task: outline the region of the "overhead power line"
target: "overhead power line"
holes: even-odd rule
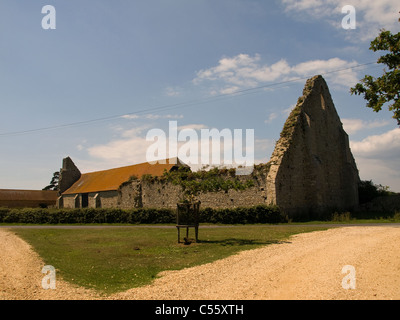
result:
[[[86,125],[93,123],[112,120],[124,117],[124,116],[145,115],[157,111],[163,111],[187,107],[212,102],[229,97],[240,96],[253,93],[258,91],[264,89],[300,81],[308,79],[310,76],[297,78],[250,88],[238,90],[234,92],[215,95],[208,98],[199,99],[177,103],[142,109],[134,112],[108,116],[99,118],[75,122],[45,127],[10,132],[0,133],[0,137],[4,137],[34,133],[51,130],[73,127],[77,126]],[[320,75],[325,75],[358,68],[369,65],[376,64],[376,62],[370,62],[323,73]]]

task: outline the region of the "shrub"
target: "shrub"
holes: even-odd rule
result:
[[[347,221],[347,222],[351,220],[351,214],[350,212],[346,212],[342,213],[335,212],[332,216],[332,219],[330,220],[337,222],[343,222]]]
[[[362,204],[367,203],[371,201],[375,198],[382,196],[387,196],[391,194],[389,190],[388,191],[389,187],[380,185],[377,185],[372,182],[372,180],[366,180],[364,181],[360,181],[358,188],[359,194],[359,200],[360,204]]]
[[[274,206],[259,205],[254,207],[245,207],[229,208],[217,209],[205,208],[200,210],[200,222],[207,223],[239,224],[254,223],[276,223],[287,222],[278,207]]]

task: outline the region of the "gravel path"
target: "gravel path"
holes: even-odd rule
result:
[[[30,246],[8,230],[0,228],[0,299],[161,299],[165,300],[176,299],[305,299],[400,299],[400,250],[398,244],[400,240],[400,228],[388,226],[366,226],[362,227],[345,227],[294,235],[287,241],[257,249],[246,251],[215,262],[178,271],[163,272],[151,285],[133,289],[106,297],[102,297],[92,291],[83,289],[64,282],[58,276],[55,290],[44,290],[41,286],[42,275],[41,270],[44,264]],[[344,265],[352,265],[355,270],[355,289],[343,289],[342,280],[349,273],[341,273]]]
[[[41,271],[45,264],[40,258],[32,249],[32,247],[12,232],[5,229],[0,229],[0,299],[15,300],[72,300],[76,299],[83,300],[94,299],[99,297],[95,292],[78,287],[65,282],[58,278],[56,273],[56,290],[48,289],[46,290],[42,288],[42,280],[45,275]]]

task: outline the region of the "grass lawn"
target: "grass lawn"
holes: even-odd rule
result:
[[[46,264],[54,266],[58,273],[64,280],[109,294],[148,284],[157,277],[158,273],[165,270],[175,270],[215,261],[243,250],[253,249],[258,247],[283,241],[293,234],[318,230],[325,230],[327,227],[253,225],[249,226],[200,227],[199,232],[200,242],[187,245],[177,243],[177,233],[176,228],[131,227],[83,229],[27,229],[17,228],[11,229],[18,235],[32,245],[42,258]],[[190,237],[194,231],[190,230]]]

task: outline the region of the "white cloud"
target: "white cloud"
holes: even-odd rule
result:
[[[350,146],[359,170],[361,179],[366,180],[372,180],[377,183],[390,186],[393,191],[400,192],[400,173],[398,169],[398,165],[400,160],[400,127],[379,135],[372,135],[360,141],[350,141]]]
[[[380,159],[375,159],[359,157],[356,157],[357,166],[359,170],[360,178],[362,180],[372,180],[376,184],[380,184],[385,186],[389,186],[391,191],[400,192],[400,173],[398,170],[398,161],[383,161]]]
[[[154,160],[154,158],[161,159],[179,156],[182,161],[194,167],[201,167],[204,163],[224,165],[239,164],[242,159],[236,157],[235,148],[240,146],[242,154],[247,164],[254,156],[255,151],[265,150],[271,145],[271,141],[267,140],[256,140],[252,143],[247,144],[248,134],[244,129],[241,136],[233,130],[227,129],[209,129],[205,124],[190,124],[178,127],[178,137],[177,150],[172,150],[169,154],[169,132],[158,129],[154,133],[157,138],[154,140],[146,139],[150,128],[145,126],[126,130],[119,128],[117,138],[107,143],[94,146],[87,148],[88,154],[97,160],[94,166],[95,168],[104,167],[108,168],[122,166]],[[153,151],[157,151],[161,150],[163,146],[157,143],[159,138],[162,134],[165,138],[165,155],[153,157]],[[93,165],[90,160],[85,162],[87,166]],[[151,159],[147,159],[147,151],[150,152]]]
[[[343,85],[349,87],[353,85],[358,82],[358,77],[356,72],[352,69],[348,70],[344,70],[342,69],[350,68],[359,64],[355,61],[349,61],[343,60],[339,58],[333,58],[326,60],[313,60],[301,63],[293,67],[292,70],[296,75],[302,76],[306,76],[318,74],[325,74],[325,77],[330,80],[334,84],[339,85]],[[338,70],[343,70],[338,72],[335,72],[333,76],[327,73]]]
[[[282,109],[282,114],[286,116],[287,118],[295,107],[297,105],[295,104],[294,104],[289,107],[283,110]]]
[[[180,96],[181,94],[181,90],[182,92],[181,88],[175,87],[167,87],[165,90],[165,94],[170,97]]]
[[[274,112],[270,113],[268,117],[264,122],[264,123],[268,124],[272,122],[278,117],[278,114]]]
[[[115,140],[103,145],[99,145],[91,147],[88,150],[90,156],[100,159],[104,162],[108,163],[109,167],[120,166],[144,162],[146,161],[146,149],[153,143],[150,141],[146,141],[146,139],[138,136],[131,136],[130,138],[122,139]]]
[[[376,128],[383,127],[388,125],[391,123],[387,120],[386,120],[365,121],[361,119],[347,119],[343,118],[342,121],[344,129],[348,134],[353,134],[359,131]]]
[[[354,40],[369,41],[377,36],[381,27],[389,30],[398,29],[398,19],[399,5],[398,0],[381,0],[377,1],[353,0],[350,2],[347,0],[281,0],[287,12],[292,12],[303,18],[306,17],[316,20],[323,20],[338,29],[342,28],[341,24],[342,18],[346,15],[342,13],[342,8],[346,5],[352,5],[356,11],[356,30],[346,30],[347,36],[358,35],[351,38]]]
[[[396,159],[400,159],[400,128],[397,128],[380,135],[375,135],[369,136],[361,141],[351,141],[351,148],[354,153],[361,156],[366,157],[373,157],[386,158],[394,156]]]
[[[282,59],[271,65],[262,63],[260,54],[256,54],[253,56],[246,54],[240,54],[231,58],[225,57],[219,60],[217,66],[199,71],[193,81],[196,84],[207,82],[217,83],[221,88],[217,92],[213,84],[213,93],[226,94],[234,93],[241,89],[249,88],[264,85],[271,82],[291,80],[299,78],[309,77],[318,74],[323,74],[332,83],[339,86],[348,88],[358,81],[358,77],[356,71],[352,70],[345,70],[331,74],[332,71],[336,71],[356,66],[358,63],[355,61],[348,61],[337,58],[333,58],[326,60],[312,60],[304,62],[291,66],[286,60]]]
[[[232,87],[227,87],[220,90],[219,92],[221,94],[231,94],[237,92],[240,88],[237,86],[230,86]],[[218,92],[216,91],[212,91],[212,95],[214,95],[218,94]]]
[[[289,72],[290,68],[285,60],[281,60],[270,66],[260,64],[261,57],[258,53],[253,57],[247,54],[240,54],[231,58],[227,57],[220,59],[217,66],[197,72],[197,77],[192,81],[197,84],[203,81],[221,81],[224,83],[230,84],[230,86],[220,90],[220,93],[232,93],[244,87],[251,87],[256,85],[261,82],[267,82],[276,80],[281,76]]]

